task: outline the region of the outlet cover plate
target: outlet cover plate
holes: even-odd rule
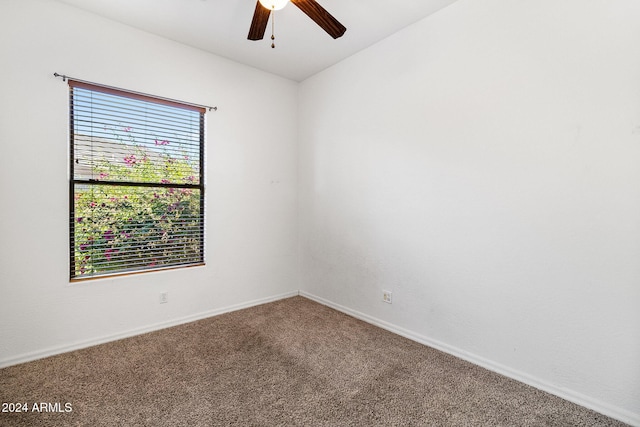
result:
[[[159,304],[168,303],[168,292],[161,292],[159,297],[159,301],[161,303]]]
[[[390,291],[383,291],[383,302],[390,304],[392,304],[392,292]]]

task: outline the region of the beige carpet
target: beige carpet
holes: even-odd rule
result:
[[[253,426],[289,425],[312,426],[414,426],[618,426],[623,424],[584,408],[360,321],[301,297],[295,297],[131,338],[0,370],[0,398],[2,402],[27,402],[30,412],[19,414],[0,413],[0,426],[61,426],[72,425],[101,426],[221,426],[230,425]],[[31,412],[34,402],[52,403],[50,409],[65,411],[65,402],[71,405],[72,412]]]

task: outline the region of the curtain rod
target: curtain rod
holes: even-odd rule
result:
[[[122,91],[144,96],[177,103],[201,108],[208,109],[208,111],[217,111],[219,107],[215,106],[210,106],[198,104],[190,103],[174,99],[161,97],[141,92],[130,91],[130,90],[120,88],[97,83],[79,79],[54,72],[54,77],[61,77],[64,83],[68,79],[83,83],[98,86],[104,87],[104,88]]]

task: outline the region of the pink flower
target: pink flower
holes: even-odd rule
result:
[[[107,173],[100,173],[98,179],[103,180],[101,179],[105,179],[109,177],[109,174]]]
[[[159,145],[163,146],[165,145],[169,145],[169,141],[165,140],[161,140],[155,139],[155,145]]]
[[[105,250],[105,258],[110,261],[111,259],[112,254],[115,255],[118,251],[118,249],[114,249],[110,248]]]
[[[130,132],[132,128],[130,127],[125,127],[122,129],[126,132]]]
[[[124,160],[127,165],[128,166],[130,167],[136,164],[136,159],[135,155],[129,155],[131,156],[124,157]]]
[[[161,182],[161,183],[165,184],[169,184],[170,182],[170,181],[166,179],[162,179]]]

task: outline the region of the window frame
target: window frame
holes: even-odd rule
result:
[[[205,115],[206,109],[200,106],[137,92],[77,80],[69,79],[69,174],[69,256],[69,272],[70,282],[79,282],[98,279],[201,266],[205,266]],[[75,136],[74,93],[75,88],[83,89],[104,94],[141,101],[164,106],[199,112],[198,137],[198,184],[129,181],[108,181],[93,179],[78,179],[75,175],[76,154],[75,149],[76,140]],[[131,267],[127,269],[82,275],[78,271],[76,263],[76,225],[75,200],[77,185],[83,185],[100,187],[109,186],[143,187],[152,188],[194,189],[199,191],[199,230],[197,234],[199,238],[199,257],[196,261],[180,264],[163,265],[148,267]]]

